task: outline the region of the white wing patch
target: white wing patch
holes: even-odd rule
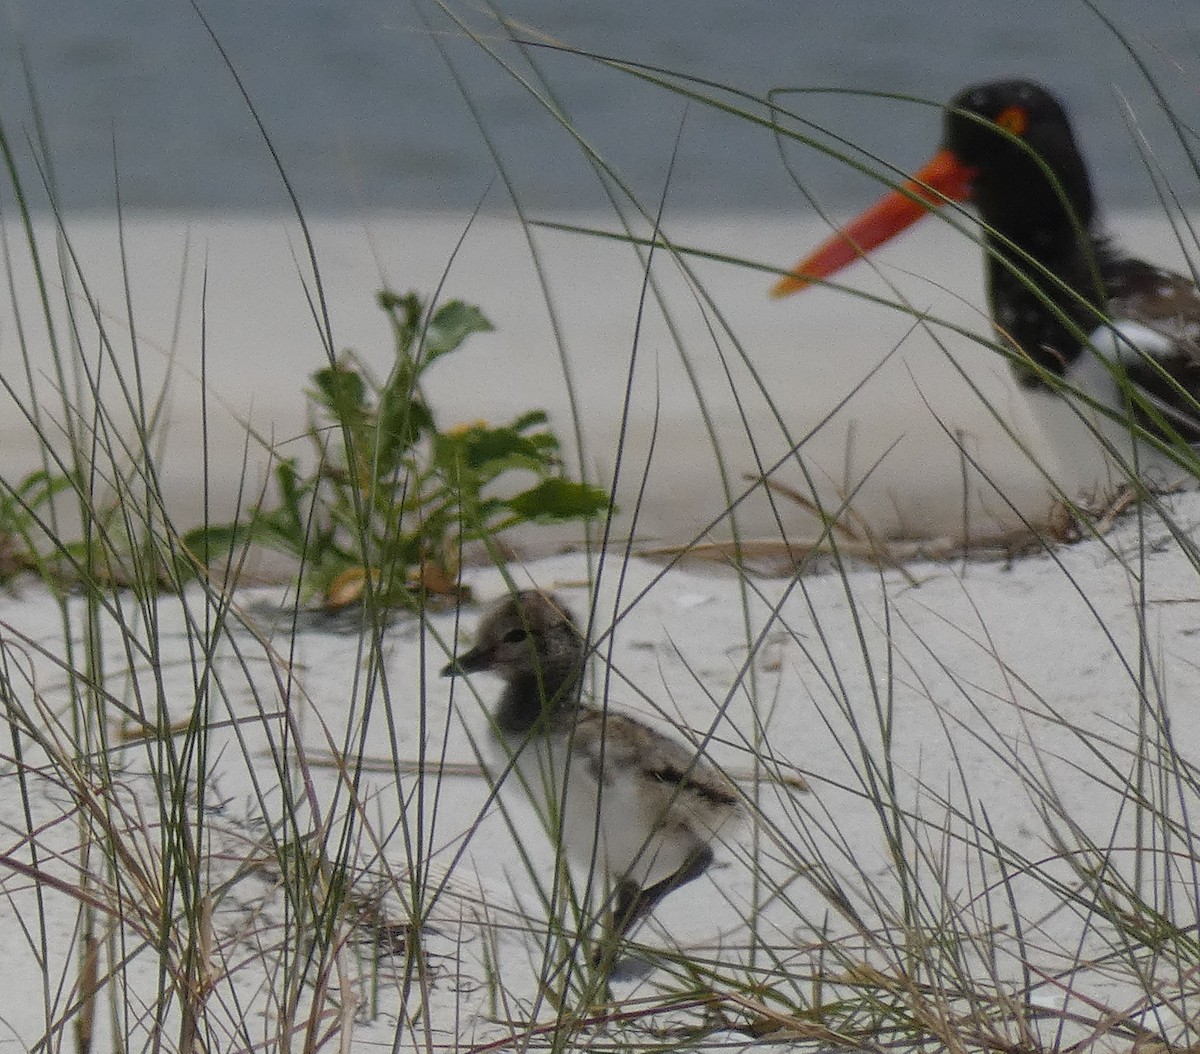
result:
[[[1178,352],[1177,341],[1160,331],[1142,323],[1126,319],[1117,321],[1110,325],[1101,326],[1090,335],[1089,342],[1098,354],[1108,361],[1129,364],[1140,361],[1145,354],[1155,358],[1166,358]],[[1089,355],[1086,350],[1080,359],[1094,359],[1094,355]]]

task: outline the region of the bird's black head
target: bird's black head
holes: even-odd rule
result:
[[[1047,221],[1070,211],[1074,221],[1086,229],[1092,222],[1095,207],[1089,178],[1066,112],[1059,99],[1038,84],[1024,80],[1005,80],[978,84],[962,90],[947,106],[942,145],[963,164],[976,170],[973,197],[984,221],[1000,230],[1055,226]]]

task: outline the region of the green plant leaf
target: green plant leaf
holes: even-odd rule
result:
[[[367,385],[360,371],[347,361],[315,371],[310,377],[316,386],[315,399],[329,409],[339,423],[352,425],[362,418],[365,409]]]
[[[279,462],[275,471],[276,482],[281,496],[281,503],[276,511],[268,515],[259,507],[252,510],[252,520],[268,519],[273,523],[275,531],[289,539],[289,545],[295,548],[302,546],[307,521],[310,516],[309,502],[305,499],[318,488],[318,476],[301,480],[296,459],[288,458]]]
[[[384,289],[377,294],[377,302],[382,309],[389,314],[392,323],[398,358],[408,358],[418,332],[423,309],[422,301],[415,292],[400,294]]]
[[[473,427],[455,434],[440,436],[439,460],[447,469],[477,472],[487,467],[499,472],[505,467],[521,468],[542,471],[555,466],[558,440],[547,432],[527,437],[508,427],[492,428]]]
[[[413,385],[411,374],[406,370],[397,370],[395,376],[381,395],[378,416],[378,474],[383,475],[391,472],[410,448],[417,443],[423,433],[435,431],[433,415]]]
[[[32,472],[25,476],[15,489],[15,494],[21,497],[26,505],[33,509],[45,504],[56,495],[70,489],[71,481],[65,474],[48,472],[42,468]]]
[[[511,423],[510,427],[514,430],[519,432],[523,432],[534,426],[546,424],[549,420],[547,412],[539,409],[535,409],[527,412],[519,416]]]
[[[475,333],[491,331],[495,329],[478,308],[459,300],[452,300],[442,305],[429,321],[423,334],[422,349],[422,370],[440,357],[459,348],[468,337]]]
[[[252,524],[240,523],[232,523],[196,528],[186,532],[182,538],[183,546],[198,561],[203,562],[206,558],[211,561],[225,557],[231,552],[251,541],[255,532]]]
[[[595,486],[562,478],[556,477],[543,481],[532,488],[505,500],[504,504],[513,512],[524,519],[546,522],[577,518],[587,518],[603,512],[610,506],[610,500],[607,492]]]

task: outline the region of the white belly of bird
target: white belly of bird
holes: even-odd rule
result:
[[[689,810],[679,794],[672,795],[669,789],[643,778],[636,769],[618,765],[606,758],[604,782],[587,757],[568,753],[566,740],[556,736],[552,741],[532,740],[522,751],[514,775],[523,783],[551,835],[561,830],[561,846],[571,861],[615,882],[627,877],[643,888],[676,873],[695,850],[699,839],[680,822]]]
[[[1076,395],[1039,388],[1026,393],[1042,439],[1043,468],[1068,497],[1088,496],[1120,486],[1134,470],[1143,478],[1156,483],[1172,482],[1179,474],[1178,468],[1149,442],[1141,440],[1135,442],[1123,420],[1126,400],[1108,362],[1131,362],[1143,352],[1153,355],[1170,350],[1164,336],[1137,323],[1123,322],[1113,327],[1101,327],[1089,338],[1094,350],[1085,349],[1066,372],[1065,381],[1098,405],[1118,414],[1116,421]],[[1126,472],[1105,447],[1111,448],[1130,470]]]

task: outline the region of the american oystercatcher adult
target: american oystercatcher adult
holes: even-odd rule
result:
[[[941,149],[898,191],[892,192],[827,241],[775,285],[773,295],[784,296],[830,276],[948,202],[973,202],[982,222],[991,317],[1000,341],[1015,353],[1011,361],[1019,381],[1035,398],[1049,392],[1046,381],[1058,376],[1087,397],[1169,441],[1197,442],[1200,432],[1200,294],[1195,281],[1123,254],[1104,234],[1099,224],[1089,176],[1063,105],[1045,88],[1023,79],[983,83],[963,90],[947,105]]]

